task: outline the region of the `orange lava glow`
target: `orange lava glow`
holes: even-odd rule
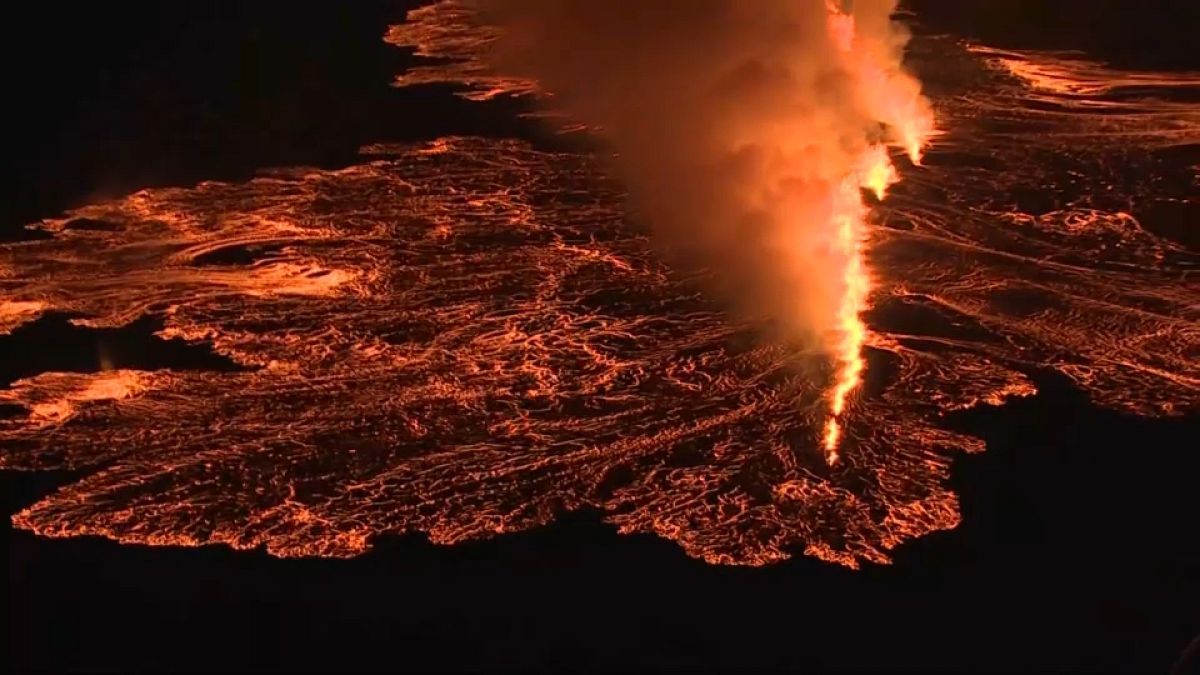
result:
[[[650,533],[711,564],[768,565],[801,554],[851,568],[889,562],[901,544],[960,524],[959,499],[949,484],[955,458],[984,450],[984,441],[947,421],[951,413],[1039,395],[1036,372],[1066,380],[1097,406],[1135,416],[1175,416],[1200,411],[1200,254],[1170,232],[1195,223],[1199,76],[1126,72],[1053,54],[1001,52],[942,38],[919,37],[913,65],[932,84],[940,133],[918,171],[907,166],[933,138],[931,108],[888,45],[871,43],[840,10],[832,18],[858,104],[884,125],[845,139],[858,163],[843,164],[812,218],[829,216],[828,258],[843,266],[830,282],[841,300],[825,354],[761,339],[760,325],[732,314],[664,260],[625,205],[627,190],[596,151],[539,149],[513,139],[449,137],[414,145],[372,145],[347,168],[275,170],[252,180],[151,188],[84,206],[32,225],[42,237],[0,244],[0,340],[9,341],[51,313],[67,314],[77,329],[118,331],[149,315],[163,322],[157,337],[197,343],[240,368],[204,370],[122,362],[91,372],[34,371],[0,391],[0,470],[76,470],[73,480],[12,515],[12,526],[50,537],[94,535],[136,544],[231,547],[285,557],[361,555],[381,536],[420,533],[439,545],[485,539],[545,525],[571,511],[595,512],[621,533]],[[464,3],[447,0],[415,10],[387,39],[438,60],[400,76],[400,84],[452,83],[468,98],[530,93],[536,84],[489,72],[481,58],[495,32],[473,24]],[[883,364],[863,387],[866,349]]]

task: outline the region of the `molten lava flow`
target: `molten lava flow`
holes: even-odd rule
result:
[[[161,338],[203,342],[242,369],[170,370],[152,360],[97,372],[37,372],[0,389],[0,469],[78,471],[77,479],[12,515],[13,527],[52,537],[92,535],[138,544],[262,549],[275,556],[356,556],[382,535],[420,533],[443,545],[544,526],[570,511],[599,513],[621,532],[661,536],[711,564],[765,565],[801,554],[849,567],[888,562],[898,545],[960,523],[959,497],[948,487],[954,457],[986,449],[982,440],[946,426],[946,414],[1038,393],[1025,369],[1057,372],[1103,408],[1144,416],[1188,415],[1200,409],[1197,254],[1161,230],[1195,221],[1194,148],[1200,147],[1199,75],[1126,73],[1049,54],[967,50],[955,41],[932,41],[929,78],[974,60],[980,72],[937,99],[947,153],[888,197],[888,219],[872,221],[867,258],[867,204],[897,178],[887,158],[923,146],[932,125],[895,116],[925,109],[900,71],[865,67],[890,53],[871,41],[870,14],[856,13],[860,25],[837,67],[855,73],[857,104],[889,127],[866,143],[860,124],[762,135],[801,148],[834,137],[837,142],[800,192],[805,210],[787,211],[787,243],[819,227],[825,257],[808,256],[839,305],[819,305],[835,335],[827,350],[841,356],[837,389],[796,373],[794,348],[754,338],[758,325],[731,316],[663,262],[625,206],[626,187],[591,153],[551,152],[506,139],[448,138],[412,146],[369,145],[361,162],[340,170],[283,169],[247,182],[147,189],[35,223],[36,240],[0,243],[0,363],[20,359],[50,312],[91,328],[120,328],[146,314],[162,314]],[[422,75],[476,93],[526,82],[493,79],[477,61],[492,39],[444,1],[391,35],[444,60]],[[826,434],[843,457],[839,470],[819,474],[822,455],[794,452],[795,438],[813,434],[806,412],[830,410]],[[866,336],[891,364],[877,391],[850,402],[862,372]],[[871,293],[870,334],[859,319]]]
[[[824,426],[823,441],[827,464],[838,462],[843,429],[841,418],[845,411],[848,397],[861,383],[865,362],[862,352],[868,330],[859,315],[866,308],[871,288],[870,277],[865,261],[866,210],[859,189],[869,190],[877,200],[882,200],[888,187],[900,179],[884,145],[871,143],[861,154],[858,171],[842,180],[834,197],[832,221],[836,234],[836,248],[846,261],[842,275],[843,292],[837,311],[836,329],[838,334],[833,350],[837,365],[835,383],[829,394],[829,415]],[[853,15],[843,10],[835,0],[827,0],[826,7],[829,12],[827,28],[831,40],[842,56],[844,65],[859,93],[859,97],[871,113],[890,126],[889,140],[904,150],[914,164],[919,163],[921,152],[933,130],[932,116],[914,81],[896,67],[885,68],[885,53],[858,39]]]

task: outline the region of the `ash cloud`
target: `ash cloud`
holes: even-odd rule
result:
[[[711,289],[747,316],[765,320],[786,338],[823,346],[835,329],[847,254],[835,246],[835,211],[845,208],[843,182],[855,173],[872,142],[905,140],[880,123],[895,122],[924,105],[916,81],[901,72],[899,63],[906,36],[890,19],[895,1],[873,0],[831,6],[823,0],[658,0],[647,2],[604,2],[596,0],[475,0],[476,11],[504,29],[488,55],[495,69],[536,79],[551,106],[588,125],[599,127],[614,151],[613,165],[630,189],[633,210],[653,226],[659,243],[678,267],[709,270]],[[857,39],[850,55],[830,15],[845,11]]]

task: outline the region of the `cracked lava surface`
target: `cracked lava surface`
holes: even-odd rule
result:
[[[53,311],[91,328],[119,328],[149,314],[165,317],[161,337],[203,342],[244,369],[227,371],[115,369],[37,373],[0,390],[0,402],[20,412],[0,418],[0,467],[11,470],[86,469],[86,475],[13,516],[15,526],[49,536],[95,535],[146,544],[260,547],[277,556],[355,556],[378,535],[417,531],[444,545],[539,526],[570,510],[595,509],[623,532],[654,532],[706,562],[759,565],[802,553],[849,566],[886,562],[898,543],[959,523],[958,498],[945,484],[956,454],[983,450],[981,440],[947,428],[947,413],[1037,393],[1028,373],[1048,368],[1068,378],[1100,406],[1153,417],[1194,412],[1200,399],[1200,254],[1168,236],[1171,218],[1195,226],[1200,175],[1200,74],[1122,72],[1059,54],[1002,51],[943,38],[917,38],[912,48],[944,133],[871,213],[868,256],[874,275],[865,321],[867,376],[842,415],[840,462],[827,466],[819,441],[833,365],[823,356],[762,342],[655,257],[646,232],[625,220],[622,187],[587,153],[537,150],[522,141],[456,137],[425,144],[364,147],[362,163],[341,170],[277,170],[247,182],[145,190],[34,224],[54,237],[0,245],[0,333],[11,333]],[[418,12],[387,39],[439,59],[401,75],[397,86],[457,82],[468,99],[531,92],[531,83],[490,75],[471,57],[488,35],[447,2]]]

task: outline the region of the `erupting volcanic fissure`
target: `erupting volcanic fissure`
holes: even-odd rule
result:
[[[948,486],[953,458],[984,447],[948,415],[1038,393],[1036,375],[1050,370],[1101,406],[1137,415],[1185,415],[1200,404],[1198,252],[1170,233],[1194,222],[1200,124],[1195,105],[1200,74],[1129,73],[1059,54],[1004,52],[939,36],[906,40],[889,0],[762,2],[715,0],[632,2],[445,0],[413,10],[385,39],[416,52],[422,63],[397,76],[397,87],[450,84],[467,100],[536,95],[536,116],[553,113],[584,142],[553,150],[516,139],[457,137],[364,147],[360,161],[338,170],[278,169],[252,180],[141,190],[35,223],[41,237],[0,244],[0,348],[12,349],[59,322],[116,330],[152,314],[162,337],[204,343],[230,367],[202,370],[100,362],[98,372],[26,371],[0,393],[0,469],[77,469],[85,475],[13,515],[14,526],[49,536],[95,534],[126,542],[263,548],[278,556],[354,556],[383,534],[418,532],[443,545],[527,529],[580,509],[597,512],[621,531],[655,533],[710,563],[763,565],[801,553],[847,566],[887,562],[902,542],[959,524],[959,499]]]
[[[900,66],[907,34],[891,19],[895,1],[866,0],[840,4],[830,0],[743,3],[739,0],[665,1],[650,3],[599,3],[586,0],[526,2],[477,2],[486,18],[502,26],[487,54],[498,72],[519,72],[538,84],[554,107],[595,130],[616,148],[613,165],[629,187],[634,208],[645,214],[677,266],[704,268],[710,285],[735,309],[782,327],[782,340],[804,342],[836,362],[823,443],[829,463],[835,462],[846,402],[861,380],[866,329],[858,315],[866,308],[871,285],[865,259],[867,209],[859,193],[865,187],[879,199],[897,176],[884,143],[898,146],[915,164],[933,129],[932,114],[915,79]]]
[[[882,200],[888,187],[900,178],[883,144],[873,144],[862,150],[860,163],[856,173],[843,179],[833,196],[832,225],[836,231],[838,246],[846,261],[843,273],[844,286],[837,312],[837,338],[832,352],[838,363],[835,383],[830,393],[830,413],[825,423],[822,442],[829,464],[837,462],[841,431],[840,417],[844,414],[850,394],[861,384],[865,363],[863,352],[867,328],[861,317],[871,290],[870,275],[865,262],[866,208],[859,193],[860,188],[870,190],[877,200]],[[854,14],[843,6],[846,1],[827,0],[829,34],[855,87],[863,98],[872,104],[869,108],[891,130],[890,140],[906,151],[914,165],[919,163],[920,156],[934,128],[931,110],[910,77],[900,72],[898,54],[879,50],[877,45],[866,44],[859,38]],[[878,59],[882,55],[891,56],[890,62]]]

